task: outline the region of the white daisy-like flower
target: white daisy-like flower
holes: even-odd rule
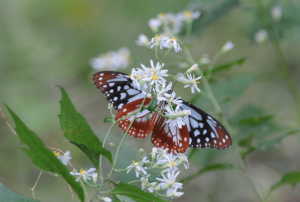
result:
[[[185,125],[186,124],[184,120],[183,116],[186,116],[190,114],[191,113],[190,110],[181,110],[179,105],[178,104],[176,108],[174,111],[172,107],[168,106],[165,107],[166,111],[166,116],[168,116],[171,118],[167,120],[167,123],[169,123],[171,127],[176,127],[176,126],[181,129],[183,125]]]
[[[135,168],[136,176],[136,177],[140,177],[139,176],[141,173],[145,175],[147,175],[146,169],[148,168],[144,167],[143,167],[145,163],[147,163],[150,161],[146,159],[148,158],[146,156],[141,160],[143,161],[137,162],[133,161],[133,165],[132,163],[131,165],[127,167],[127,174],[134,168]]]
[[[268,39],[268,34],[266,30],[264,29],[263,29],[259,30],[259,31],[255,33],[254,37],[255,41],[259,44],[264,44]]]
[[[194,12],[190,11],[186,11],[184,12],[180,12],[177,17],[178,17],[178,19],[182,21],[187,21],[185,22],[190,23],[195,19],[199,18],[201,14],[201,12],[199,11]]]
[[[156,187],[157,182],[151,182],[151,184],[148,180],[148,179],[150,175],[149,173],[148,175],[141,177],[141,184],[142,190],[148,189],[149,192],[153,193],[154,189],[155,185]]]
[[[148,46],[150,41],[149,40],[144,34],[140,34],[138,38],[135,42],[136,45],[141,46],[146,46],[147,47]]]
[[[164,65],[165,64],[160,64],[158,61],[156,65],[155,66],[152,60],[150,60],[150,63],[151,67],[149,68],[145,67],[142,63],[141,65],[144,70],[145,74],[143,81],[148,81],[150,86],[154,85],[153,84],[157,85],[161,85],[162,83],[166,82],[166,79],[163,77],[168,77],[168,73],[167,75],[168,70],[162,70],[162,68]]]
[[[178,163],[179,164],[183,163],[183,164],[185,168],[185,169],[189,169],[189,164],[188,159],[186,155],[182,153],[177,153]]]
[[[234,47],[234,45],[231,41],[227,41],[221,49],[221,51],[225,53],[233,49]]]
[[[173,190],[182,189],[182,183],[176,182],[176,179],[177,177],[180,173],[180,171],[176,172],[176,174],[174,170],[169,170],[171,171],[167,173],[167,176],[165,176],[162,172],[162,178],[155,178],[162,183],[159,184],[159,185],[161,188],[162,189],[167,189],[167,196],[175,191]]]
[[[151,44],[150,47],[151,48],[160,46],[159,47],[161,48],[159,49],[168,48],[168,46],[166,42],[166,41],[170,38],[162,35],[155,35],[155,37],[151,39],[152,40],[148,43]]]
[[[184,88],[191,87],[191,92],[194,93],[194,89],[196,89],[198,92],[202,91],[198,88],[197,84],[201,82],[196,81],[202,78],[200,77],[202,76],[195,78],[195,76],[193,73],[193,77],[191,74],[187,74],[188,79],[184,78],[183,81],[184,84],[186,84],[184,87]]]
[[[175,157],[172,153],[167,155],[166,155],[164,159],[159,159],[161,160],[156,163],[164,165],[164,168],[168,168],[163,171],[165,172],[170,172],[170,170],[174,170],[174,171],[178,170],[177,166],[179,165],[179,162],[176,156]]]
[[[167,101],[169,97],[171,97],[171,95],[169,93],[169,92],[172,88],[172,82],[169,83],[167,87],[165,87],[166,83],[164,82],[163,81],[162,85],[158,86],[158,84],[156,87],[157,99],[159,102],[162,101]]]
[[[90,180],[93,175],[95,175],[94,171],[96,171],[96,169],[92,167],[93,168],[87,169],[89,170],[84,169],[80,169],[80,170],[79,174],[78,172],[70,172],[71,176],[72,175],[78,176],[77,177],[76,181],[80,180],[82,177],[84,181]]]
[[[129,76],[133,82],[135,88],[139,90],[143,87],[144,82],[143,81],[144,77],[146,74],[144,70],[139,68],[135,69],[133,68],[130,75]]]
[[[183,101],[182,102],[181,97],[179,97],[175,98],[176,94],[174,91],[173,91],[171,95],[168,99],[168,103],[171,107],[172,104],[179,105],[180,106],[181,105]]]
[[[167,197],[171,197],[171,198],[175,197],[176,198],[180,197],[185,193],[183,192],[177,192],[177,189],[173,189],[173,192],[172,192],[167,195]]]
[[[182,51],[182,48],[181,50],[179,43],[178,45],[177,40],[175,37],[171,37],[173,38],[167,40],[166,42],[166,46],[171,49],[172,48],[174,48],[175,52]]]
[[[63,155],[59,154],[61,153],[59,152],[54,151],[54,155],[58,157],[57,158],[65,165],[68,165],[69,161],[71,160],[70,151],[66,151]]]
[[[161,23],[162,22],[158,19],[153,18],[149,20],[148,24],[151,30],[155,33],[157,33],[159,26],[160,28]]]
[[[109,69],[114,70],[127,68],[129,64],[131,59],[130,51],[128,48],[124,47],[125,48],[122,48],[117,51],[111,51],[105,54],[102,54],[97,57],[98,58],[93,58],[90,60],[90,64],[94,69],[98,71],[106,68]]]

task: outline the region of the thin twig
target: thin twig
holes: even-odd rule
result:
[[[35,200],[36,198],[34,193],[35,187],[36,187],[39,180],[41,176],[43,171],[40,171],[40,173],[33,187],[34,188],[28,188],[32,191],[33,197]]]
[[[14,134],[17,135],[16,131],[15,131],[8,121],[1,107],[0,106],[0,111],[2,115],[5,120],[6,123]]]

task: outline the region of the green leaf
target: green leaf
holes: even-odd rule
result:
[[[21,149],[31,158],[33,163],[42,170],[48,172],[55,173],[63,177],[69,184],[79,197],[81,201],[84,201],[84,192],[80,184],[75,181],[74,176],[70,175],[69,171],[53,153],[47,148],[39,137],[24,124],[10,108],[6,106],[11,116],[15,123],[16,127],[16,131],[21,141],[25,146]]]
[[[252,117],[245,118],[240,120],[239,123],[241,125],[257,125],[269,120],[273,118],[275,116],[271,115],[263,115],[259,116],[260,115]]]
[[[244,63],[249,57],[244,57],[239,59],[223,64],[213,68],[211,72],[211,74],[212,74],[223,71],[228,70],[234,66],[235,65],[237,65],[242,66]],[[205,76],[207,72],[205,70],[204,74]]]
[[[113,195],[117,195],[120,201],[121,200],[122,202],[122,197],[120,199],[120,196],[123,196],[128,197],[133,200],[139,202],[141,201],[146,202],[154,202],[152,201],[159,202],[163,202],[165,201],[157,197],[150,193],[146,192],[135,186],[127,184],[121,183],[120,183],[116,188],[110,191],[105,193],[106,194]],[[124,198],[123,199],[124,201]]]
[[[112,122],[113,119],[108,117],[107,116],[104,120],[104,123],[108,123]]]
[[[277,146],[278,146],[282,139],[284,139],[284,138],[289,136],[294,135],[300,132],[300,128],[293,130],[286,133],[281,136],[276,138],[272,140],[268,140],[260,142],[259,144],[255,146],[255,149],[264,150]]]
[[[158,99],[154,98],[152,99],[151,99],[149,104],[147,108],[148,110],[152,112],[152,110],[153,112],[156,107],[157,105],[157,100]]]
[[[298,172],[292,172],[287,174],[282,177],[281,181],[272,186],[270,192],[282,185],[287,184],[291,184],[291,186],[296,186],[299,182],[300,184],[300,171],[296,171]]]
[[[19,195],[6,187],[6,186],[1,183],[0,184],[0,201],[11,202],[38,202],[38,200],[33,199],[29,198]]]
[[[98,137],[94,134],[91,128],[83,116],[77,112],[71,101],[69,97],[63,88],[61,88],[62,93],[61,108],[61,113],[59,116],[62,130],[64,131],[64,135],[69,141],[75,145],[85,153],[92,162],[97,169],[99,165],[99,159],[101,154],[104,155],[112,164],[112,156],[110,152],[102,147],[102,144]]]
[[[206,172],[220,170],[234,169],[238,169],[240,170],[242,169],[238,167],[228,163],[223,163],[225,164],[212,164],[204,167],[194,174],[189,176],[185,178],[180,181],[181,183],[185,183],[185,184],[189,182],[191,180],[197,177]]]

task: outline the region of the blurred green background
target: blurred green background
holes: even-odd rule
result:
[[[278,73],[279,65],[269,44],[257,45],[254,40],[254,34],[265,26],[258,13],[257,2],[230,0],[171,1],[117,0],[53,0],[49,1],[29,0],[0,0],[0,101],[9,105],[29,127],[39,135],[46,145],[64,150],[70,150],[72,155],[72,164],[77,168],[88,168],[92,166],[88,159],[77,148],[66,141],[61,130],[58,115],[60,111],[59,101],[61,97],[60,90],[54,85],[60,85],[65,88],[77,109],[85,117],[101,140],[110,126],[103,123],[103,119],[109,115],[106,98],[94,86],[91,79],[93,71],[88,61],[99,54],[125,47],[131,49],[132,63],[124,72],[129,73],[131,68],[137,67],[142,63],[148,65],[151,58],[156,61],[153,51],[133,44],[141,32],[151,38],[153,34],[146,23],[160,12],[171,12],[176,13],[187,9],[200,10],[203,14],[194,24],[191,53],[198,59],[205,53],[212,57],[228,39],[234,43],[235,48],[220,59],[217,64],[225,63],[245,56],[249,57],[243,66],[234,67],[230,71],[216,74],[212,82],[212,88],[235,132],[233,138],[238,140],[250,133],[255,133],[257,139],[272,139],[286,130],[297,126],[296,108],[285,81]],[[300,169],[300,140],[299,135],[286,138],[277,147],[262,151],[255,151],[246,157],[250,175],[259,190],[266,195],[271,185],[279,181],[282,175]],[[208,173],[195,179],[183,187],[184,196],[175,201],[259,201],[243,173],[236,170],[228,170]],[[33,186],[40,171],[32,163],[20,148],[21,144],[17,137],[11,132],[4,119],[0,117],[0,182],[21,195],[32,197],[29,187]],[[263,1],[267,12],[273,6],[280,5],[283,10],[282,20],[275,26],[293,81],[299,89],[300,20],[298,14],[300,10],[299,0],[272,1]],[[240,164],[240,158],[235,147],[223,151],[199,150],[193,157],[189,170],[181,173],[183,177],[195,172],[204,165],[215,163],[225,163]],[[35,191],[36,197],[42,201],[71,201],[71,196],[66,183],[61,179],[47,174],[43,174]],[[122,168],[127,167],[134,160],[138,158],[138,149],[143,148],[148,154],[152,147],[150,138],[143,140],[127,137],[117,167]],[[293,189],[288,184],[276,190],[270,197],[268,201],[300,201],[300,185]],[[254,126],[240,124],[239,119],[258,115],[271,115],[273,118]],[[196,100],[196,105],[211,114],[217,116],[208,99],[202,97]],[[116,126],[107,141],[117,145],[123,132]],[[134,174],[118,174],[115,179],[125,182],[135,179]],[[191,100],[191,95],[178,85],[176,90],[178,95],[187,100]],[[109,163],[105,160],[106,170],[110,168]],[[88,188],[92,195],[97,189]],[[171,73],[179,71],[172,66]],[[166,64],[172,59],[166,59]]]

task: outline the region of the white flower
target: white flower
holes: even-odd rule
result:
[[[152,150],[151,154],[152,160],[153,161],[156,156],[157,152],[157,148],[155,147],[153,147]]]
[[[184,88],[191,87],[191,92],[194,93],[194,89],[196,89],[199,93],[200,91],[200,90],[197,85],[197,84],[201,82],[196,81],[198,80],[202,77],[201,76],[196,78],[195,77],[194,73],[193,76],[191,74],[187,74],[188,79],[184,78],[183,82],[185,83],[183,84],[187,84],[184,87]]]
[[[172,96],[168,93],[172,88],[172,83],[171,81],[167,87],[165,87],[166,83],[164,81],[161,86],[156,86],[157,100],[160,101],[167,101],[170,96]]]
[[[279,22],[282,16],[282,8],[279,6],[275,6],[271,8],[271,15],[274,20],[278,22],[278,20]]]
[[[178,153],[177,155],[178,161],[179,159],[178,164],[184,163],[183,164],[186,170],[187,169],[189,168],[189,164],[188,159],[186,155],[182,153]]]
[[[176,198],[180,197],[185,193],[183,192],[177,192],[177,189],[173,189],[173,192],[172,192],[167,195],[167,197],[171,197],[171,198],[175,197]]]
[[[166,42],[166,46],[171,49],[173,47],[175,51],[175,52],[182,51],[182,50],[177,42],[177,39],[175,37],[171,37],[173,38],[167,40]]]
[[[178,104],[176,108],[174,111],[172,107],[168,106],[166,106],[166,116],[167,116],[171,117],[167,120],[167,123],[169,123],[171,127],[175,127],[182,128],[183,125],[185,125],[185,122],[183,116],[189,115],[190,114],[190,110],[180,110],[180,106]]]
[[[145,67],[142,63],[141,65],[144,71],[144,76],[143,81],[148,81],[150,86],[154,85],[153,84],[157,85],[161,85],[162,83],[166,82],[166,79],[163,77],[168,77],[168,73],[167,75],[168,70],[162,70],[162,68],[164,65],[165,64],[160,64],[158,61],[155,67],[154,64],[152,60],[150,60],[151,67],[149,68]]]
[[[70,172],[71,176],[72,175],[78,176],[77,177],[76,181],[80,180],[82,177],[84,181],[90,180],[93,175],[95,175],[94,171],[96,170],[95,168],[91,168],[87,170],[86,169],[84,170],[85,169],[80,169],[80,170],[79,174],[78,172]]]
[[[262,44],[266,42],[268,38],[268,34],[266,30],[262,29],[260,30],[259,31],[255,33],[254,37],[255,41],[259,44]]]
[[[161,21],[157,19],[153,18],[149,20],[148,24],[151,30],[155,33],[157,33],[159,26],[160,28],[161,22]]]
[[[90,60],[90,64],[94,69],[98,71],[106,68],[113,70],[122,69],[124,69],[129,65],[131,56],[130,54],[130,50],[127,48],[122,48],[117,51],[111,51],[105,54],[102,54],[97,57],[98,58],[93,58]]]
[[[149,173],[148,175],[141,177],[141,184],[142,190],[145,190],[147,188],[149,192],[153,193],[154,189],[155,185],[156,187],[157,182],[153,182],[149,183],[148,179],[150,175]]]
[[[96,184],[97,183],[97,179],[98,173],[93,173],[92,178],[93,182]]]
[[[177,167],[179,164],[178,160],[176,156],[172,156],[174,155],[172,153],[167,155],[166,154],[165,159],[161,160],[163,159],[160,160],[159,164],[165,164],[164,168],[165,167],[169,168],[165,170],[163,171],[166,171],[170,172],[170,170],[174,170],[175,171],[179,169]]]
[[[185,73],[187,74],[192,72],[193,71],[197,70],[198,68],[198,64],[195,64],[191,66]]]
[[[100,197],[100,199],[99,197],[100,201],[107,202],[112,202],[112,199],[108,197]]]
[[[140,34],[138,38],[135,43],[136,45],[141,46],[146,46],[147,47],[150,41],[149,40],[144,34]]]
[[[159,181],[161,181],[162,182],[158,185],[163,189],[166,189],[167,187],[167,195],[171,194],[172,193],[179,188],[182,189],[182,183],[176,182],[176,179],[180,172],[181,171],[176,172],[176,174],[174,170],[169,170],[171,171],[167,173],[167,176],[165,176],[162,172],[162,178],[155,178]]]
[[[180,12],[178,15],[178,19],[180,19],[182,21],[187,21],[185,22],[190,23],[195,19],[199,18],[201,13],[200,11],[193,12],[189,11],[184,11],[186,12]]]
[[[143,167],[145,163],[147,163],[150,161],[146,159],[148,158],[146,156],[141,160],[143,161],[137,162],[133,161],[133,165],[132,163],[131,165],[127,167],[127,175],[131,170],[131,169],[135,168],[136,176],[137,177],[139,177],[139,174],[142,174],[147,175],[146,168],[147,170],[146,166],[145,168]]]
[[[179,98],[181,97],[175,98],[176,94],[174,91],[173,91],[171,95],[168,99],[168,103],[171,107],[172,104],[179,105],[181,105],[183,101]]]
[[[62,156],[60,153],[61,152],[56,152],[54,151],[55,156],[57,156],[57,157],[64,165],[68,165],[69,162],[71,158],[70,153],[70,151],[66,151]]]
[[[222,52],[225,53],[229,51],[234,48],[234,44],[230,41],[227,41],[223,47],[221,49]]]
[[[160,49],[167,48],[168,46],[166,42],[166,41],[170,38],[162,35],[159,35],[161,36],[155,35],[155,37],[151,39],[152,40],[148,43],[151,44],[150,47],[151,48],[155,47],[153,46],[158,47],[159,45]]]

